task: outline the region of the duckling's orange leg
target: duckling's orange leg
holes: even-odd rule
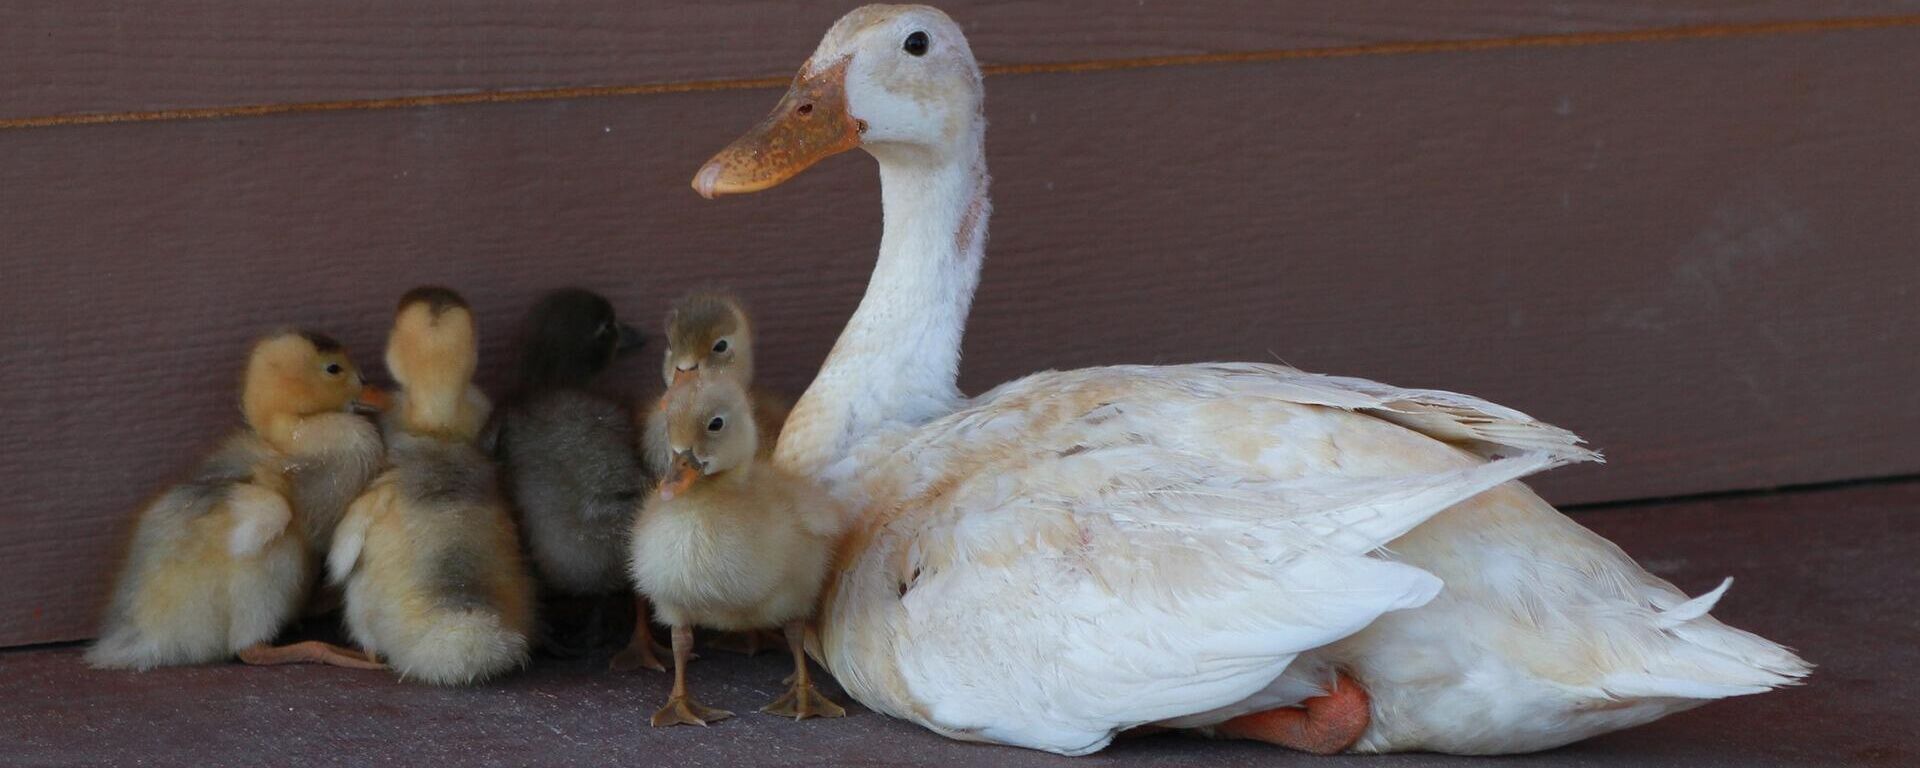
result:
[[[615,672],[630,672],[643,668],[663,672],[667,669],[658,656],[667,650],[653,640],[651,632],[650,609],[645,597],[635,596],[635,622],[629,645],[614,656],[609,666]]]
[[[651,716],[651,725],[655,727],[688,724],[704,726],[733,716],[731,712],[706,707],[692,700],[688,692],[686,682],[686,670],[693,643],[691,627],[677,625],[672,628],[673,653],[675,662],[673,686],[668,703]]]
[[[282,646],[273,646],[262,643],[241,650],[237,656],[242,662],[251,665],[274,665],[300,663],[317,663],[355,669],[382,670],[388,668],[369,650],[364,657],[356,651],[320,641],[304,641]]]
[[[837,718],[845,715],[845,710],[818,692],[811,683],[804,647],[805,624],[801,620],[787,623],[785,630],[787,641],[795,662],[795,671],[791,679],[791,686],[787,692],[761,710],[767,713],[799,720],[811,717]]]
[[[1281,708],[1237,717],[1216,727],[1216,734],[1226,737],[1259,740],[1313,754],[1330,755],[1345,751],[1358,741],[1370,723],[1370,697],[1352,678],[1341,672],[1328,694],[1305,700],[1300,707]]]

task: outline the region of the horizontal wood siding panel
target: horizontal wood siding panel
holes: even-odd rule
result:
[[[1920,471],[1911,436],[1920,432],[1920,271],[1917,267],[1920,91],[1884,85],[1920,58],[1920,29],[1705,42],[1312,61],[998,78],[989,85],[997,216],[963,366],[971,392],[1034,369],[1110,363],[1280,358],[1306,368],[1476,393],[1580,431],[1608,453],[1610,464],[1551,472],[1538,485],[1560,503],[1633,498]],[[597,287],[650,326],[673,296],[702,283],[734,285],[761,311],[765,380],[787,390],[802,387],[858,299],[880,231],[872,160],[855,152],[764,195],[702,202],[686,186],[698,163],[769,109],[778,92],[760,91],[0,132],[1,285],[0,466],[0,644],[83,637],[108,576],[110,549],[136,507],[237,421],[233,390],[247,341],[264,327],[290,322],[334,331],[375,371],[392,301],[411,284],[442,281],[464,291],[481,312],[487,385],[499,391],[518,315],[541,290],[570,283]],[[628,383],[650,380],[651,358],[621,368]]]
[[[68,114],[386,98],[415,95],[789,76],[813,48],[818,34],[855,3],[847,0],[559,0],[555,2],[407,0],[180,0],[160,4],[116,0],[15,0],[0,5],[0,119]],[[1457,40],[1920,13],[1920,0],[1581,0],[1547,3],[1524,0],[1287,2],[1271,0],[1156,0],[1092,5],[1031,0],[958,0],[940,5],[964,23],[982,61],[1011,64],[1306,48],[1403,41]]]

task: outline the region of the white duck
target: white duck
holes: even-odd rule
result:
[[[1809,670],[1790,650],[1706,616],[1727,585],[1691,600],[1513,480],[1561,463],[1595,459],[1572,434],[1479,399],[1253,364],[1102,368],[1035,374],[969,400],[955,386],[962,331],[982,263],[988,206],[981,75],[957,24],[929,6],[869,6],[849,13],[830,30],[772,115],[701,168],[693,184],[705,196],[768,189],[827,156],[859,146],[879,160],[885,224],[878,263],[863,301],[782,433],[775,461],[817,479],[861,514],[822,599],[816,653],[853,696],[872,708],[955,737],[1083,755],[1136,726],[1194,728],[1318,751],[1501,753],[1543,749],[1644,722],[1709,701],[1790,684]]]

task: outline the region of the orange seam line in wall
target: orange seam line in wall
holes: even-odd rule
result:
[[[1861,18],[1674,27],[1657,29],[1443,41],[1407,41],[1314,48],[983,66],[986,76],[1094,72],[1216,64],[1256,63],[1309,59],[1477,52],[1511,49],[1565,47],[1700,40],[1911,27],[1920,27],[1920,14]],[[284,114],[506,103],[770,88],[787,85],[789,77],[711,80],[612,86],[589,86],[516,91],[495,91],[385,98],[44,116],[0,120],[0,130],[123,123],[254,117]]]

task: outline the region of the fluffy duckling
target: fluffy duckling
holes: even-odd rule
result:
[[[791,407],[791,401],[753,386],[754,370],[754,344],[751,317],[738,297],[721,292],[696,292],[681,299],[670,309],[666,321],[668,347],[663,358],[663,379],[670,392],[706,378],[725,376],[749,393],[759,434],[760,456],[770,456]],[[668,400],[664,394],[649,421],[646,437],[646,451],[650,469],[657,474],[664,473],[672,457],[665,447],[664,411]]]
[[[312,332],[282,331],[258,341],[252,349],[243,379],[242,407],[247,427],[227,439],[185,482],[166,491],[142,510],[109,604],[100,638],[85,656],[93,667],[147,669],[157,666],[211,662],[237,655],[248,663],[320,662],[360,668],[378,668],[343,648],[312,641],[277,647],[267,645],[297,611],[310,585],[314,561],[306,539],[317,523],[307,517],[357,480],[364,486],[367,468],[378,462],[379,442],[370,422],[348,412],[355,403],[374,399],[340,343]]]
[[[709,377],[728,377],[748,393],[758,431],[759,458],[770,458],[791,407],[791,401],[776,394],[754,387],[754,341],[751,317],[741,300],[732,294],[715,291],[699,291],[683,297],[669,310],[666,320],[668,347],[663,360],[663,378],[669,393]],[[663,394],[657,407],[648,416],[643,441],[647,467],[656,478],[666,473],[673,457],[666,444],[665,409],[669,395]],[[716,648],[752,656],[781,644],[779,632],[758,631],[723,635],[713,644]]]
[[[389,466],[352,505],[338,529],[327,563],[333,582],[345,584],[346,626],[372,659],[384,654],[401,676],[439,684],[471,683],[525,665],[533,619],[533,587],[522,563],[520,545],[506,507],[497,492],[493,466],[473,444],[490,410],[486,398],[470,383],[477,361],[476,332],[471,310],[453,290],[432,287],[415,289],[402,298],[388,343],[386,364],[402,390],[384,422]]]
[[[652,600],[664,622],[671,624],[675,679],[670,699],[652,718],[652,725],[706,724],[732,715],[694,702],[686,687],[686,670],[696,626],[733,632],[782,626],[796,666],[790,690],[762,711],[798,719],[814,716],[839,717],[845,712],[812,687],[803,647],[805,625],[820,591],[833,545],[845,522],[839,506],[811,483],[787,474],[757,457],[758,435],[749,398],[734,380],[718,377],[674,392],[667,414],[667,439],[674,456],[672,472],[645,504],[634,527],[632,569],[635,585]]]
[[[587,390],[592,381],[621,354],[642,346],[644,335],[618,320],[611,302],[594,292],[565,288],[547,295],[530,310],[516,391],[496,413],[483,444],[501,466],[506,489],[516,509],[538,580],[550,595],[603,598],[616,594],[632,599],[626,571],[627,538],[641,490],[653,483],[638,460],[638,439],[628,407]],[[643,667],[664,670],[655,650],[644,605],[638,607],[631,648],[615,659],[616,670]],[[603,601],[596,601],[588,630],[597,629]]]

